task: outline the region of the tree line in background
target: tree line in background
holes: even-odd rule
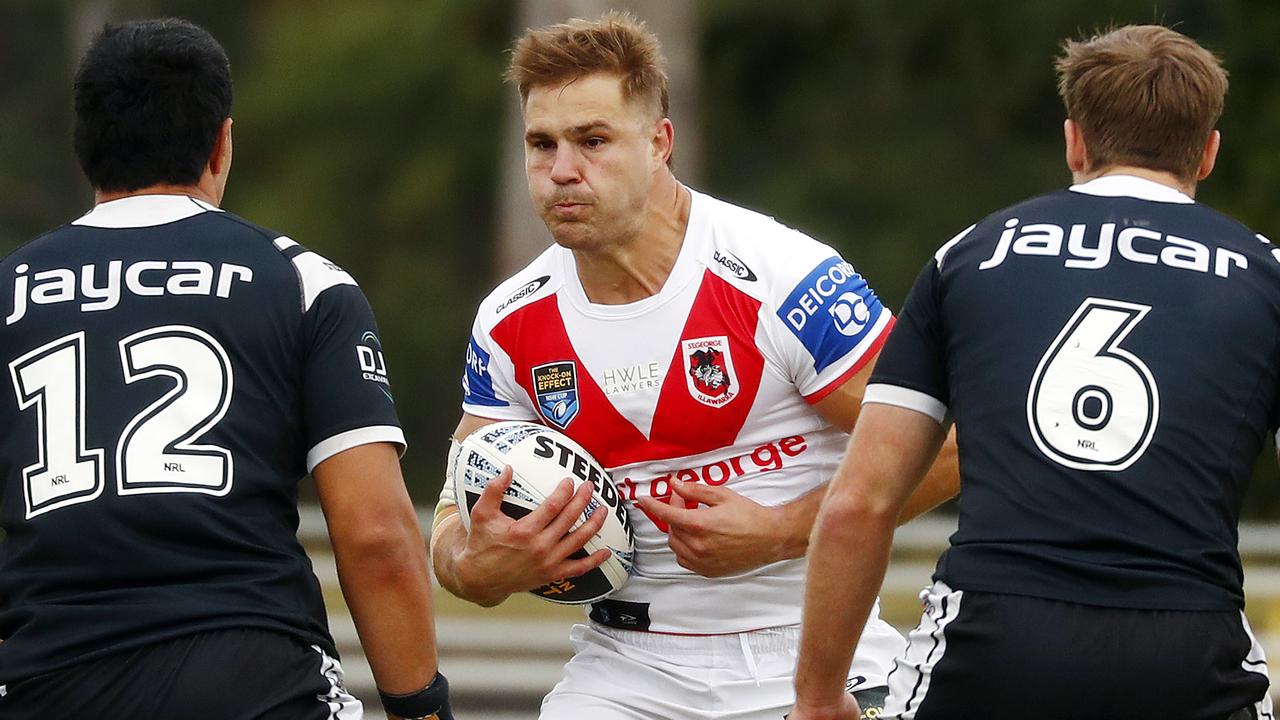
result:
[[[461,364],[474,307],[499,278],[491,258],[497,244],[500,172],[511,89],[499,81],[522,4],[516,0],[373,0],[356,4],[277,0],[58,2],[0,0],[0,250],[6,251],[85,210],[93,201],[70,152],[70,89],[74,63],[94,11],[116,17],[177,14],[203,24],[222,40],[232,61],[235,84],[235,161],[224,207],[282,232],[349,269],[360,281],[378,314],[399,408],[412,446],[404,464],[417,501],[430,502],[442,471],[445,440],[459,416]],[[894,0],[753,2],[705,0],[694,7],[700,141],[690,184],[776,217],[843,250],[892,308],[899,306],[919,268],[946,239],[992,210],[1068,183],[1052,60],[1061,40],[1114,24],[1151,21],[1174,25],[1221,55],[1231,75],[1219,164],[1199,198],[1262,232],[1280,234],[1280,54],[1280,5],[1266,0],[1212,3],[1139,0],[1079,0],[1073,3],[918,0],[907,7]],[[1272,448],[1268,448],[1246,503],[1246,515],[1275,519],[1280,508],[1280,485]]]

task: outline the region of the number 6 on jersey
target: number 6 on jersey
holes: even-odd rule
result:
[[[1027,406],[1028,425],[1038,447],[1048,458],[1067,467],[1085,471],[1122,470],[1135,463],[1151,441],[1159,414],[1159,394],[1150,368],[1138,357],[1118,346],[1152,308],[1148,306],[1103,298],[1088,298],[1082,303],[1042,357],[1031,380]]]

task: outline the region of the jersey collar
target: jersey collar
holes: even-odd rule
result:
[[[135,195],[99,204],[71,224],[75,225],[102,228],[136,228],[163,225],[206,212],[222,212],[218,208],[203,201],[184,195]]]
[[[1117,174],[1102,176],[1084,183],[1070,186],[1071,191],[1090,195],[1112,197],[1129,197],[1156,202],[1191,204],[1195,202],[1192,198],[1173,188],[1148,179],[1130,175]]]

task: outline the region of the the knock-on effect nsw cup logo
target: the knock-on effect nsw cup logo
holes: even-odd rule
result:
[[[700,402],[712,407],[723,407],[737,396],[738,389],[727,336],[717,336],[682,340],[682,351],[687,360],[686,382],[691,395]]]
[[[533,386],[538,407],[543,416],[552,424],[564,430],[579,412],[579,397],[576,382],[576,367],[573,361],[562,361],[535,366],[532,370]]]

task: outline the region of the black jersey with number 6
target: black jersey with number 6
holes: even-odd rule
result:
[[[283,631],[334,654],[318,583],[297,537],[297,482],[321,461],[350,447],[381,440],[403,445],[373,314],[353,278],[340,268],[288,239],[186,196],[146,195],[101,204],[88,214],[29,243],[0,262],[0,349],[8,376],[0,385],[0,521],[0,685],[175,636],[219,628],[250,627]]]
[[[955,420],[962,473],[959,526],[935,576],[956,589],[1027,595],[1094,605],[1158,609],[1229,610],[1243,607],[1242,574],[1237,549],[1237,522],[1242,493],[1267,435],[1280,424],[1280,250],[1249,229],[1165,186],[1131,176],[1108,176],[1020,203],[988,217],[945,245],[918,278],[867,389],[867,401],[888,403]]]

